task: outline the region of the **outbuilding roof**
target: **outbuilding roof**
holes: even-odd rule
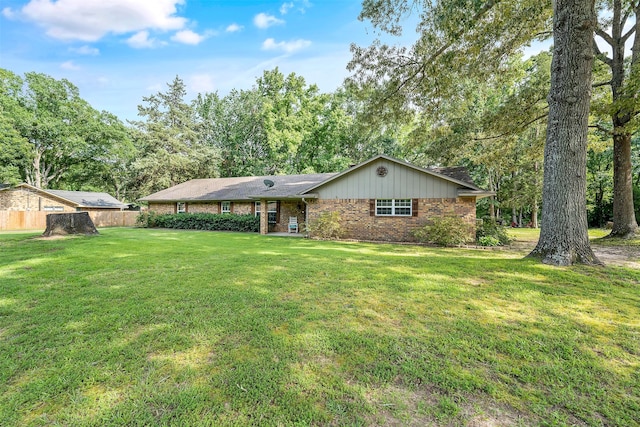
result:
[[[92,208],[115,209],[123,209],[128,208],[128,205],[121,202],[109,194],[102,192],[71,191],[65,190],[55,190],[43,189],[24,183],[14,186],[25,188],[31,191],[44,194],[67,202],[79,208]],[[0,191],[7,190],[12,186],[0,186]]]
[[[75,203],[80,207],[93,208],[114,208],[123,209],[128,207],[128,205],[124,204],[109,194],[102,192],[70,191],[66,190],[43,190],[60,198],[66,199]]]

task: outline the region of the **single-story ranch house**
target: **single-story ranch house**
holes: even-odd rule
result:
[[[423,168],[383,155],[379,155],[340,173],[202,179],[194,179],[147,196],[139,200],[148,202],[150,211],[158,213],[224,213],[260,215],[260,233],[287,232],[290,219],[296,220],[301,225],[312,222],[326,212],[339,212],[345,237],[351,239],[389,241],[415,241],[413,231],[425,225],[431,218],[453,214],[458,216],[475,227],[476,211],[476,200],[494,194],[476,187],[464,168]]]
[[[14,186],[0,185],[0,210],[13,211],[40,211],[56,213],[83,211],[118,211],[127,209],[128,205],[122,203],[107,193],[96,192],[74,191],[41,189],[25,183]]]

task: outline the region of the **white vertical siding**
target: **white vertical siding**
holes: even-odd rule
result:
[[[359,199],[382,198],[456,198],[457,190],[460,186],[451,182],[416,170],[400,164],[380,159],[372,163],[345,175],[315,190],[321,199]],[[385,177],[377,176],[376,169],[381,166],[387,167],[388,172]]]

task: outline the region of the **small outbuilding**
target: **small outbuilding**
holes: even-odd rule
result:
[[[25,183],[13,186],[3,185],[0,189],[0,211],[15,211],[34,212],[65,213],[83,211],[89,212],[94,211],[120,211],[128,208],[128,206],[107,193],[99,192],[74,191],[41,189]]]

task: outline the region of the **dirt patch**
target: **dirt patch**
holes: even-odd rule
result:
[[[600,246],[592,245],[592,249],[598,258],[607,265],[613,265],[640,269],[640,247],[628,246]]]
[[[620,266],[630,268],[640,268],[640,247],[636,246],[605,246],[592,243],[591,247],[595,255],[607,266]],[[525,256],[534,249],[537,242],[527,241],[515,241],[506,249],[521,253]]]
[[[533,416],[521,412],[504,404],[474,396],[460,397],[456,399],[455,403],[432,387],[426,387],[410,390],[398,384],[381,388],[371,389],[365,399],[376,409],[376,413],[369,417],[367,425],[402,426],[448,426],[499,427],[537,424]]]

